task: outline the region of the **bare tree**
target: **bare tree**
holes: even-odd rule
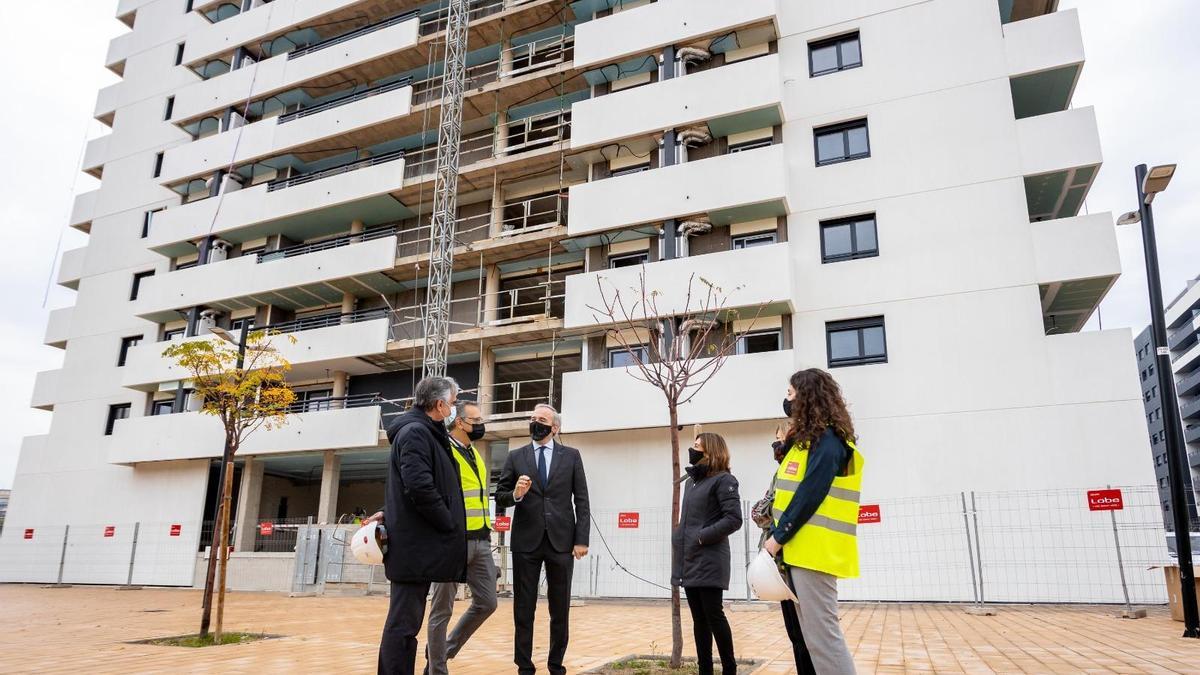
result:
[[[734,322],[741,317],[738,311],[728,307],[728,293],[711,282],[692,274],[689,278],[682,306],[660,309],[659,300],[665,295],[660,291],[647,289],[644,270],[639,276],[639,286],[630,289],[605,288],[604,277],[597,277],[601,306],[588,305],[597,321],[608,325],[607,334],[629,355],[632,365],[628,371],[631,376],[658,389],[664,397],[668,412],[671,448],[672,476],[681,477],[679,408],[692,400],[719,371],[729,356],[735,353],[738,341],[751,330],[766,306],[759,304],[747,327],[735,331]],[[680,594],[678,587],[671,586],[672,625],[672,651],[670,665],[673,669],[681,667],[682,641]],[[679,525],[682,478],[672,479],[672,528]]]

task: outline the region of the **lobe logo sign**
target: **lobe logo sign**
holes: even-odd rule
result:
[[[1123,497],[1120,489],[1104,489],[1102,490],[1089,490],[1087,493],[1089,511],[1104,511],[1123,510]]]
[[[858,520],[858,524],[881,523],[881,510],[879,505],[861,505],[859,511]]]
[[[640,520],[640,514],[637,512],[622,512],[618,514],[618,528],[623,529],[638,529]]]

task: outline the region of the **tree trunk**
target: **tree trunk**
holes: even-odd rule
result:
[[[681,474],[679,454],[680,444],[678,425],[678,412],[675,402],[670,402],[669,409],[672,462],[671,480],[672,484],[672,505],[671,518],[672,528],[678,527],[680,514],[681,484],[678,479]],[[682,639],[680,589],[672,584],[671,591],[672,635],[672,649],[669,667],[677,670],[682,664]]]
[[[232,487],[234,470],[232,458],[237,448],[233,448],[229,455],[230,460],[225,465],[225,482],[222,488],[222,508],[223,516],[220,523],[220,557],[221,563],[219,577],[217,584],[217,605],[215,635],[215,641],[219,644],[221,638],[223,626],[223,615],[229,552],[229,538],[231,518]]]
[[[221,491],[218,495],[216,512],[209,544],[209,556],[206,573],[206,580],[202,602],[202,618],[199,633],[200,637],[206,637],[209,633],[211,619],[214,583],[217,569],[218,552],[220,547],[221,523],[224,517],[224,482],[217,488]],[[227,441],[223,459],[231,457]],[[228,464],[224,464],[222,468],[228,468]]]

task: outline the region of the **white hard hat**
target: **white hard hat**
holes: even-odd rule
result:
[[[386,547],[386,535],[378,523],[373,521],[363,526],[355,532],[351,540],[351,550],[356,560],[363,564],[383,564]]]
[[[786,600],[797,601],[796,597],[782,577],[775,561],[765,549],[760,549],[759,553],[750,563],[747,574],[750,585],[759,599],[770,601],[782,601]]]

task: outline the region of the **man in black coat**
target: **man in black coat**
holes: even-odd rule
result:
[[[383,519],[388,538],[388,548],[384,558],[386,576],[391,583],[390,605],[379,649],[378,670],[380,674],[414,674],[417,651],[417,636],[424,619],[425,605],[431,582],[464,582],[467,555],[465,506],[456,460],[451,456],[450,441],[444,422],[456,401],[459,386],[451,378],[427,377],[415,387],[413,409],[393,420],[386,431],[392,446],[386,486],[384,512],[373,517]]]
[[[545,565],[551,627],[548,669],[552,675],[561,675],[566,672],[563,662],[569,638],[570,593],[574,560],[587,555],[590,527],[590,512],[585,472],[579,451],[555,442],[562,419],[553,407],[542,404],[536,407],[530,421],[531,443],[513,451],[509,454],[497,486],[495,498],[498,510],[516,505],[511,540],[514,569],[514,662],[522,675],[536,672],[532,657],[533,626],[540,575]]]

